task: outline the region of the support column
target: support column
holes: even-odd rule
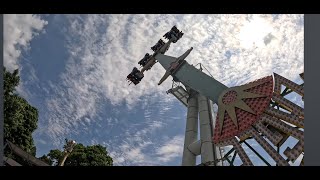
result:
[[[196,164],[196,155],[194,154],[188,149],[189,145],[197,141],[198,127],[198,95],[194,90],[190,89],[187,91],[189,92],[188,107],[187,117],[186,126],[185,137],[183,155],[182,162],[182,166],[195,166]]]
[[[212,102],[207,98],[205,96],[199,95],[198,98],[199,112],[200,130],[201,150],[201,162],[204,164],[212,164],[209,162],[216,162],[217,158],[217,156],[220,156],[219,150],[213,143],[212,138],[214,133],[213,132],[213,125],[215,120],[212,109]],[[218,163],[214,163],[215,166]]]

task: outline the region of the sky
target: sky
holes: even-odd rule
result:
[[[191,64],[202,63],[214,78],[230,87],[244,84],[259,78],[277,73],[297,83],[302,82],[299,76],[304,70],[304,15],[284,15],[280,14],[266,15],[219,15],[211,14],[195,15],[171,14],[161,15],[156,14],[74,15],[12,15],[4,15],[4,66],[11,71],[19,68],[21,79],[17,92],[39,111],[38,128],[33,135],[37,150],[37,157],[47,153],[52,149],[62,149],[65,137],[86,145],[103,144],[114,161],[114,165],[124,166],[177,166],[181,164],[186,116],[186,108],[170,94],[165,94],[172,86],[171,77],[158,87],[157,83],[166,71],[158,64],[145,73],[144,79],[136,86],[127,84],[126,77],[146,53],[152,53],[151,48],[174,24],[185,34],[177,43],[172,44],[166,55],[179,56],[192,46],[193,50],[186,60]],[[303,102],[296,95],[289,95],[289,99],[303,107]],[[255,165],[264,165],[250,151],[249,153]],[[252,141],[252,146],[261,149],[257,143]],[[295,141],[290,139],[288,146],[292,147]],[[237,156],[236,163],[241,164]],[[272,162],[266,153],[262,152]]]

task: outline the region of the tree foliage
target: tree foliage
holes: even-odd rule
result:
[[[33,139],[32,134],[37,128],[38,116],[38,112],[36,108],[32,106],[23,98],[16,94],[16,88],[19,84],[20,78],[18,74],[18,69],[11,73],[4,68],[3,70],[4,72],[4,138],[10,141],[16,145],[20,147],[27,152],[35,156],[36,152],[36,148]],[[5,151],[5,155],[10,156],[8,151]]]
[[[100,145],[85,146],[82,144],[76,144],[72,152],[68,157],[65,162],[64,166],[112,166],[113,162],[112,158],[108,155],[106,148]],[[62,159],[65,154],[64,152],[57,149],[53,150],[51,150],[47,155],[43,155],[40,159],[46,162],[51,165],[56,166],[57,166]]]
[[[7,71],[5,67],[3,68],[4,74],[4,139],[10,141],[24,150],[34,156],[36,155],[36,148],[33,139],[32,134],[37,128],[38,116],[38,112],[36,108],[32,106],[23,98],[16,94],[16,88],[19,84],[20,78],[18,69],[12,72]],[[113,162],[112,158],[108,154],[106,148],[100,145],[86,146],[81,144],[77,144],[74,148],[72,152],[68,157],[65,162],[65,166],[112,166]],[[51,150],[48,154],[41,157],[40,159],[46,162],[51,165],[57,165],[62,159],[65,153],[57,149],[55,150]],[[25,161],[21,158],[12,154],[6,148],[5,155],[14,159],[23,165],[29,165],[27,161]]]

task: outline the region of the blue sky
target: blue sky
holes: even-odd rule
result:
[[[304,71],[303,55],[304,49],[303,38],[304,34],[303,15],[121,15],[5,15],[4,23],[4,65],[10,70],[20,68],[21,83],[17,91],[39,110],[38,128],[33,135],[37,149],[37,156],[40,156],[55,148],[61,149],[65,138],[73,139],[86,145],[99,144],[106,146],[117,165],[180,165],[183,145],[186,112],[186,108],[172,96],[165,93],[171,86],[171,78],[164,82],[161,86],[156,85],[165,71],[157,63],[152,70],[147,72],[142,82],[136,86],[127,86],[126,76],[144,55],[151,52],[150,48],[174,25],[184,32],[183,38],[177,43],[172,45],[167,54],[173,56],[178,56],[191,47],[195,48],[186,60],[191,64],[202,63],[216,79],[229,86],[240,85],[271,74],[275,72],[300,84],[299,73]],[[304,106],[298,97],[292,95],[289,99]],[[257,159],[252,157],[256,165],[261,165]],[[293,139],[287,144],[294,145]],[[253,142],[253,146],[260,146]]]

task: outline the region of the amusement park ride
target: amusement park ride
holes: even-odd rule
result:
[[[151,49],[155,52],[151,55],[147,53],[138,63],[143,68],[139,70],[135,67],[127,77],[127,79],[136,85],[140,83],[144,76],[143,72],[150,70],[157,61],[166,69],[166,72],[159,82],[158,85],[165,81],[170,75],[173,77],[173,87],[166,92],[172,94],[188,108],[187,115],[182,166],[192,166],[196,165],[196,156],[201,155],[201,165],[222,166],[228,164],[233,166],[237,154],[245,167],[253,165],[252,161],[243,147],[245,145],[258,157],[266,164],[270,166],[270,160],[268,161],[253,148],[246,140],[253,139],[258,143],[273,160],[277,166],[287,166],[295,162],[301,155],[302,159],[300,165],[303,165],[304,147],[304,109],[284,97],[292,92],[299,94],[303,100],[304,93],[303,84],[299,85],[275,73],[271,75],[246,84],[233,87],[228,87],[202,71],[201,64],[199,70],[194,66],[189,64],[185,59],[193,49],[192,47],[179,57],[164,55],[169,48],[171,43],[176,43],[183,35],[182,31],[179,31],[175,25],[172,29],[163,36],[169,40],[165,43],[161,38]],[[289,137],[296,138],[297,142],[292,148],[284,146]],[[218,105],[218,112],[216,117],[213,112],[213,104]],[[232,146],[231,150],[224,152],[226,146]],[[198,139],[198,124],[200,127],[200,139]],[[282,155],[279,151],[286,147]],[[282,86],[286,88],[281,92]],[[303,81],[303,73],[300,75]],[[230,161],[230,154],[232,157]]]

